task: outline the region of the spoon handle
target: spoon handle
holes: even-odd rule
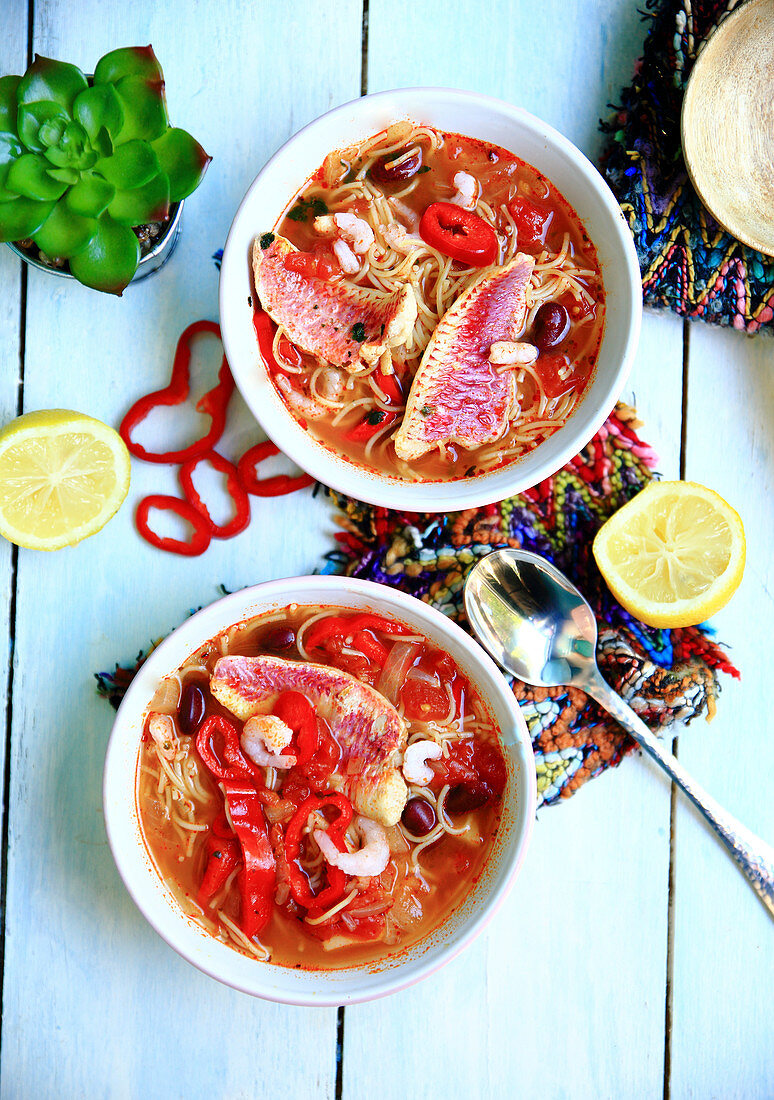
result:
[[[740,823],[711,797],[703,789],[682,766],[676,757],[664,748],[662,743],[626,703],[606,682],[598,672],[582,687],[622,725],[643,749],[653,757],[696,806],[725,845],[770,913],[774,918],[774,850]]]

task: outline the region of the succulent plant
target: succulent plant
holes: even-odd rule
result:
[[[163,73],[151,46],[116,49],[100,59],[90,80],[76,66],[37,55],[24,75],[0,77],[0,241],[31,239],[46,256],[67,260],[73,276],[87,286],[119,295],[132,278],[140,258],[140,247],[133,227],[168,218],[170,208],[197,188],[211,159],[187,131],[170,127],[166,108]]]

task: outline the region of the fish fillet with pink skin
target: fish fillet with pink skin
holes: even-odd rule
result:
[[[533,256],[517,253],[514,258],[460,296],[440,320],[425,351],[412,384],[403,421],[395,437],[395,449],[399,458],[412,461],[440,444],[455,443],[472,450],[501,438],[511,418],[517,413],[515,370],[498,368],[488,361],[490,348],[494,342],[515,340],[523,328],[527,308],[526,294],[534,264]]]
[[[210,680],[210,689],[215,698],[241,721],[270,712],[279,694],[286,691],[299,691],[311,701],[320,717],[326,720],[342,751],[347,791],[358,812],[386,826],[397,825],[408,797],[407,787],[396,764],[406,745],[407,727],[397,710],[373,688],[345,672],[327,666],[267,656],[248,657],[229,656],[218,659]]]
[[[276,235],[267,248],[263,249],[258,238],[253,244],[252,261],[256,293],[265,312],[286,331],[290,341],[302,350],[313,354],[339,367],[361,367],[364,362],[373,366],[385,350],[404,344],[412,332],[417,314],[417,305],[412,286],[407,284],[393,294],[360,287],[341,279],[327,280],[286,269],[284,259],[298,250],[286,239]]]

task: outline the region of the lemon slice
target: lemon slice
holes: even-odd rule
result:
[[[29,413],[14,420],[0,431],[0,534],[17,545],[32,549],[55,550],[76,543],[100,530],[117,511],[127,494],[130,478],[130,461],[127,449],[117,432],[101,422],[78,412],[56,409]]]
[[[727,604],[742,579],[745,561],[745,536],[742,522],[736,511],[717,493],[697,483],[682,481],[651,483],[609,519],[594,537],[593,552],[600,570],[611,592],[626,610],[648,625],[659,627],[677,627],[700,624]]]

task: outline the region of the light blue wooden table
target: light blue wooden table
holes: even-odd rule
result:
[[[284,1008],[236,994],[195,971],[163,943],[139,915],[117,876],[105,839],[99,784],[112,713],[95,695],[92,672],[129,656],[227,587],[311,571],[331,544],[334,527],[327,504],[304,493],[285,500],[256,501],[249,531],[191,561],[161,556],[133,532],[133,505],[149,491],[173,491],[173,474],[137,464],[128,503],[100,536],[51,556],[0,546],[5,598],[0,629],[8,635],[3,852],[4,939],[1,1076],[3,1098],[360,1098],[587,1097],[771,1097],[774,1093],[772,1026],[772,927],[760,903],[697,818],[649,762],[633,757],[562,805],[541,812],[523,875],[487,934],[443,971],[406,993],[345,1011]],[[634,0],[456,0],[201,1],[175,5],[107,0],[3,0],[0,72],[20,72],[34,51],[76,62],[87,72],[102,53],[119,45],[152,43],[164,67],[172,120],[195,133],[215,159],[199,192],[186,204],[182,242],[166,270],[116,300],[25,269],[8,249],[0,249],[0,418],[45,407],[74,407],[116,425],[130,403],[166,378],[175,337],[190,320],[217,316],[217,272],[211,259],[249,182],[274,150],[308,120],[362,92],[409,85],[447,85],[498,95],[542,116],[594,158],[602,146],[596,122],[630,77],[645,32]],[[762,836],[772,837],[769,659],[774,529],[774,354],[771,342],[648,314],[630,388],[666,475],[710,483],[740,510],[748,532],[749,561],[741,590],[715,623],[743,674],[742,684],[726,682],[715,722],[695,724],[680,735],[679,756],[723,803]],[[260,435],[243,407],[229,446],[237,452]]]

